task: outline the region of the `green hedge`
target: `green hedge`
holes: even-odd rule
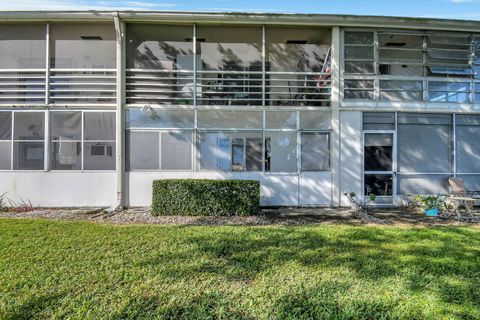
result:
[[[260,212],[260,185],[259,181],[249,180],[217,180],[195,179],[166,179],[153,181],[152,215],[174,215],[197,216],[240,216],[255,215]]]

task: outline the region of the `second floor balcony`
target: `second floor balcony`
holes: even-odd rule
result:
[[[114,105],[116,101],[116,84],[117,74],[116,67],[115,34],[113,26],[109,24],[75,24],[54,23],[44,24],[1,25],[0,34],[0,106],[45,105]]]
[[[127,27],[127,104],[137,105],[232,106],[295,106],[325,107],[330,105],[331,83],[330,50],[331,29],[276,27],[175,26],[169,25],[138,25],[132,24]]]

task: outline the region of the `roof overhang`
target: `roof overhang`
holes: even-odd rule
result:
[[[222,24],[287,25],[293,25],[359,27],[373,27],[392,28],[459,31],[480,32],[480,21],[472,20],[460,20],[429,18],[399,17],[375,16],[345,15],[315,14],[295,14],[261,13],[215,12],[161,11],[92,11],[0,11],[0,22],[43,22],[48,21],[57,22],[66,21],[89,22],[111,22],[116,15],[122,20],[128,22],[161,23],[189,23]]]

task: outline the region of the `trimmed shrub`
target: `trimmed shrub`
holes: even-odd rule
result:
[[[165,179],[153,181],[152,215],[173,215],[196,216],[240,216],[255,215],[260,212],[260,185],[259,181],[249,180],[218,180],[196,179]]]

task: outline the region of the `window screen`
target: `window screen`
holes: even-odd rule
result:
[[[347,74],[375,74],[374,59],[374,32],[345,32],[344,58],[345,72]]]
[[[50,143],[51,167],[52,170],[82,170],[82,155],[81,151],[82,147],[82,112],[50,112],[50,129],[51,145]]]
[[[395,130],[395,113],[391,112],[363,112],[363,130]]]
[[[115,135],[115,112],[84,112],[84,170],[115,170]]]
[[[45,39],[46,24],[2,24],[0,31],[0,56],[2,57],[0,60],[0,69],[45,69],[46,42]]]
[[[140,109],[126,109],[126,127],[129,128],[193,128],[194,124],[194,111],[190,110],[168,110],[150,109],[146,110]]]
[[[84,127],[85,125],[84,132],[85,140],[115,140],[115,112],[85,112]]]
[[[161,135],[161,170],[192,170],[192,132],[163,132]]]
[[[399,169],[400,173],[442,173],[451,171],[452,153],[451,125],[452,119],[451,115],[425,114],[398,114],[398,147]]]
[[[283,172],[290,173],[297,172],[297,132],[265,132],[265,171],[270,172]]]
[[[301,138],[301,155],[302,171],[325,171],[330,170],[330,158],[329,133],[308,133],[302,133]]]
[[[227,128],[262,129],[262,113],[257,111],[235,111],[213,110],[200,110],[197,112],[198,122],[198,128]]]
[[[12,112],[0,112],[0,170],[11,170],[11,145],[12,131],[11,133],[12,125]]]
[[[200,170],[206,170],[237,171],[261,171],[262,154],[261,149],[262,133],[256,132],[201,132],[199,135],[200,142],[199,146],[200,158]]]
[[[45,112],[15,112],[14,115],[13,149],[14,153],[13,162],[13,170],[44,170],[44,149],[45,145],[44,140],[44,130]]]
[[[480,116],[476,115],[456,115],[456,142],[457,144],[456,149],[457,173],[480,173]]]
[[[160,168],[159,155],[159,132],[142,132],[128,131],[126,137],[126,146],[128,158],[127,163],[127,171],[142,170],[157,170]]]

